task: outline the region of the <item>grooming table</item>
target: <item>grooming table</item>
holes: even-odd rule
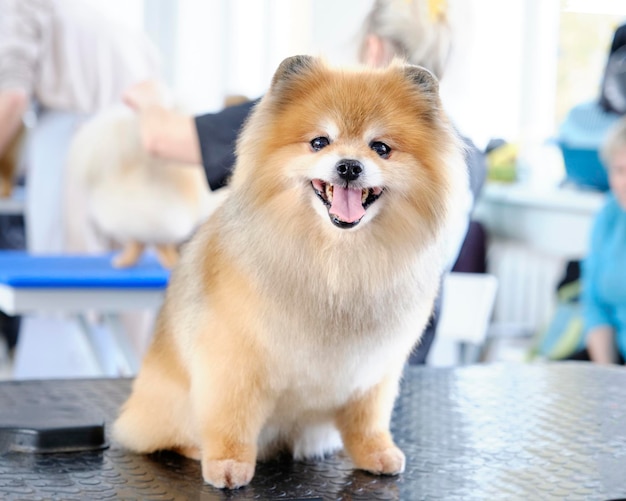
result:
[[[396,477],[381,477],[354,470],[349,459],[340,453],[319,461],[295,461],[286,456],[259,464],[250,486],[231,492],[216,489],[202,483],[199,463],[165,451],[147,456],[128,453],[113,441],[107,449],[85,452],[40,454],[0,451],[0,498],[7,501],[38,499],[71,501],[91,499],[160,500],[340,500],[543,500],[604,500],[626,498],[626,370],[573,362],[530,365],[479,365],[450,369],[407,367],[391,425],[396,441],[407,456],[406,472]],[[99,379],[91,380],[28,381],[0,383],[0,402],[9,406],[25,400],[42,408],[80,403],[88,412],[100,415],[105,422],[106,436],[110,442],[109,427],[130,390],[131,379]]]
[[[90,345],[97,352],[86,316],[86,312],[94,312],[102,315],[110,326],[118,346],[126,359],[127,371],[134,373],[138,365],[138,361],[119,325],[117,316],[122,312],[145,309],[158,309],[162,302],[165,288],[169,278],[169,271],[162,268],[154,256],[146,254],[134,268],[116,269],[110,265],[112,254],[96,255],[32,255],[23,251],[0,251],[0,309],[10,315],[35,313],[60,312],[75,315],[83,327]],[[95,352],[97,359],[101,361],[101,355]]]

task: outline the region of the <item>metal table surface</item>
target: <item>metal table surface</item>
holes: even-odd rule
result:
[[[407,455],[407,471],[398,477],[379,477],[353,470],[350,461],[340,454],[321,461],[297,462],[285,457],[259,464],[251,485],[235,491],[220,491],[202,483],[199,463],[166,452],[147,456],[129,454],[113,443],[103,451],[55,454],[6,453],[0,456],[0,498],[4,500],[69,500],[136,499],[140,500],[301,499],[351,499],[540,500],[559,499],[603,500],[626,498],[626,369],[571,362],[527,365],[480,365],[449,369],[408,366],[394,415],[393,430],[397,442]],[[129,392],[131,381],[127,379],[15,381],[0,383],[0,405],[11,405],[21,400],[44,406],[56,402],[80,402],[87,408],[101,413],[109,424]]]

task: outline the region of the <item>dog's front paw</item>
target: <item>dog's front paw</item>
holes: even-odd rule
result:
[[[398,448],[393,446],[382,450],[371,452],[363,457],[355,459],[355,465],[359,468],[374,474],[383,475],[396,475],[402,473],[405,468],[405,454]]]
[[[231,459],[223,460],[211,460],[203,461],[202,466],[202,472],[204,481],[218,488],[222,488],[235,489],[247,485],[253,477],[255,469],[255,463],[243,462]]]

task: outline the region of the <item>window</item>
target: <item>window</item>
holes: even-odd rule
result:
[[[483,148],[491,138],[500,137],[523,146],[540,144],[553,136],[568,110],[577,103],[597,96],[609,45],[616,27],[626,20],[626,0],[456,0],[460,10],[458,36],[450,67],[441,84],[443,101],[458,128]],[[332,61],[345,62],[356,57],[356,44],[360,26],[373,0],[297,0],[143,0],[151,34],[164,53],[169,82],[191,110],[201,112],[220,108],[227,94],[244,94],[253,99],[264,92],[278,63],[286,56],[301,53],[322,54]],[[160,28],[154,26],[154,9],[162,11]]]
[[[568,112],[575,104],[595,99],[599,96],[601,80],[615,29],[626,20],[626,2],[618,1],[561,0],[559,39],[559,55],[557,71],[557,89],[555,114],[557,123],[562,122]]]

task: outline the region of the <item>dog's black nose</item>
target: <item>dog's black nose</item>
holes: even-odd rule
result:
[[[353,181],[359,177],[363,170],[363,166],[359,161],[351,159],[342,159],[337,163],[336,168],[337,172],[341,178],[347,181]]]

